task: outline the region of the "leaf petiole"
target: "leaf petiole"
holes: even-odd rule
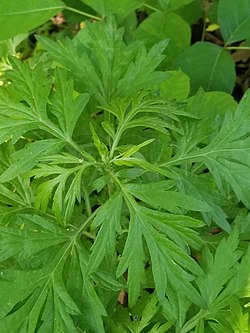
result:
[[[101,21],[102,19],[102,18],[88,13],[78,10],[78,9],[66,6],[65,5],[64,9],[70,11],[81,15],[92,19],[94,20]]]

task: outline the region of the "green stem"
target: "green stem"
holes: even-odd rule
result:
[[[202,36],[201,40],[203,43],[205,39],[206,29],[206,23],[208,15],[208,11],[209,9],[207,0],[203,0],[203,21]]]
[[[71,7],[65,6],[64,9],[81,15],[92,19],[95,20],[99,21],[103,19],[102,18],[91,14],[87,13]]]
[[[77,237],[82,233],[88,224],[92,221],[99,211],[101,207],[97,208],[91,215],[92,216],[89,216],[87,220],[83,222],[83,223],[80,227],[74,234],[74,235],[73,239],[72,244],[76,241]],[[86,234],[86,232],[83,233]],[[92,237],[93,239],[93,234]]]
[[[115,138],[113,142],[113,144],[110,151],[110,155],[109,156],[110,160],[112,159],[116,148],[119,142],[124,129],[122,128],[125,126],[120,125],[122,126],[119,126],[118,130],[117,130]]]
[[[250,50],[250,47],[248,46],[226,46],[225,48],[228,50]]]
[[[160,10],[155,7],[152,6],[144,3],[143,6],[147,8],[157,12],[160,11]]]

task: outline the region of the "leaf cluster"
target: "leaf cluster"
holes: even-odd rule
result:
[[[126,27],[122,28],[120,22],[127,17],[128,9],[116,1],[88,1],[83,3],[107,18],[99,22],[89,23],[72,39],[57,41],[38,36],[39,43],[46,52],[47,62],[45,66],[41,58],[36,64],[31,60],[23,62],[14,57],[10,59],[11,69],[7,74],[9,84],[0,88],[0,327],[0,331],[18,333],[101,332],[164,333],[249,332],[249,327],[250,207],[250,91],[246,93],[238,105],[228,93],[219,91],[189,90],[185,75],[180,71],[165,71],[165,67],[175,49],[171,40],[161,38],[155,43],[145,40],[141,35],[150,20],[161,21],[158,16],[163,15],[173,21],[182,6],[177,6],[175,1],[157,1],[158,12],[149,16],[135,32],[135,39],[130,39]],[[242,36],[230,30],[221,20],[222,32],[227,44]],[[132,12],[141,6],[141,2],[125,0],[126,6]],[[179,2],[184,6],[193,3],[187,0]]]

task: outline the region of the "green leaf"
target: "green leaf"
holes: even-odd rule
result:
[[[194,94],[201,86],[207,91],[217,91],[215,90],[224,91],[230,93],[232,92],[236,78],[234,62],[226,50],[214,44],[206,42],[197,42],[181,54],[175,63],[175,67],[179,68],[190,77],[190,95]]]
[[[12,164],[8,169],[1,174],[0,178],[0,182],[6,182],[11,180],[15,178],[21,174],[23,174],[32,169],[40,160],[43,155],[60,149],[62,147],[62,143],[57,139],[49,139],[45,140],[42,140],[31,143],[32,144],[27,144],[24,148],[13,153],[11,157],[14,162]]]
[[[230,303],[230,312],[229,310],[226,316],[226,319],[230,324],[233,330],[233,332],[238,333],[248,333],[250,328],[249,321],[249,313],[244,311],[243,313],[243,308],[238,298],[233,298],[231,302]]]
[[[2,28],[0,34],[0,40],[7,39],[15,36],[21,33],[27,32],[34,28],[35,28],[44,23],[52,17],[63,9],[64,4],[59,0],[43,0],[42,2],[39,0],[28,0],[23,3],[12,0],[6,2],[2,0],[0,2],[0,24]]]
[[[238,260],[242,255],[241,251],[237,251],[238,241],[238,233],[235,229],[230,235],[227,240],[225,239],[222,240],[217,248],[214,257],[208,248],[204,248],[202,255],[202,262],[201,264],[206,276],[197,278],[197,284],[200,288],[201,294],[206,303],[208,307],[212,309],[213,304],[218,296],[222,291],[224,286],[232,277],[235,273],[234,268]],[[222,258],[228,258],[225,260]]]
[[[76,38],[73,41],[68,39],[64,42],[55,42],[47,38],[38,37],[39,42],[48,52],[50,57],[69,70],[72,74],[76,84],[76,90],[90,93],[98,104],[108,104],[112,96],[114,96],[118,82],[124,74],[128,65],[134,57],[135,52],[135,48],[127,47],[123,40],[123,29],[117,29],[115,21],[109,17],[106,22],[99,22],[92,24],[88,24],[86,28],[79,32]],[[93,53],[95,56],[93,59]]]
[[[229,111],[235,112],[238,105],[230,95],[223,92],[209,92],[205,93],[201,90],[199,90],[196,95],[188,99],[187,105],[185,111],[197,118],[196,119],[188,118],[184,118],[181,123],[184,135],[178,137],[177,142],[178,140],[177,156],[180,149],[180,154],[184,154],[194,149],[201,144],[208,144],[217,133],[219,128],[226,113]]]
[[[151,184],[127,184],[126,188],[132,195],[148,204],[157,209],[163,208],[169,211],[177,214],[182,212],[179,207],[189,210],[208,212],[212,209],[208,205],[201,201],[185,194],[171,190],[173,183],[170,181],[162,181],[160,182],[155,182]]]
[[[166,166],[172,164],[181,164],[184,162],[201,162],[209,169],[215,180],[219,191],[225,196],[229,194],[230,190],[233,190],[237,198],[243,202],[248,207],[250,195],[248,180],[249,164],[249,129],[248,125],[250,116],[249,107],[250,91],[247,91],[237,109],[235,113],[228,111],[225,116],[218,133],[213,137],[208,145],[202,148],[186,154],[181,153],[182,156],[176,156],[176,160],[174,159],[164,164]]]
[[[37,216],[19,214],[16,223],[19,228],[4,227],[0,227],[1,241],[0,257],[0,261],[3,261],[17,255],[19,256],[20,260],[26,260],[35,255],[43,251],[44,249],[49,248],[53,249],[57,245],[66,242],[68,238],[63,229],[58,226],[53,224],[42,218]]]
[[[160,41],[159,43],[153,45],[151,49],[147,52],[145,45],[141,45],[135,58],[134,62],[130,62],[124,75],[118,82],[116,95],[121,96],[135,96],[135,93],[142,90],[149,90],[153,88],[156,83],[160,83],[166,79],[167,75],[163,72],[156,71],[157,66],[162,62],[165,57],[162,53],[166,48],[168,44],[168,40],[165,39]]]
[[[226,46],[235,42],[250,38],[250,4],[248,0],[239,0],[234,2],[225,0],[220,0],[218,6],[218,11],[217,9],[218,17],[218,21],[220,26],[220,30],[224,39]]]
[[[89,261],[88,266],[89,266],[88,273],[90,274],[94,272],[98,268],[105,256],[106,256],[111,265],[116,262],[116,254],[115,243],[116,237],[121,231],[121,216],[122,200],[122,196],[120,192],[113,195],[101,208],[93,221],[93,227],[100,227],[95,241],[91,249],[92,251]]]
[[[127,16],[129,14],[136,9],[141,6],[141,2],[136,0],[125,0],[121,2],[117,2],[116,0],[80,0],[84,3],[91,7],[103,16],[114,13],[118,14],[123,17]]]
[[[165,11],[173,11],[188,4],[192,2],[194,0],[181,0],[177,2],[174,0],[165,1],[163,0],[159,0],[156,2],[158,2],[161,8]]]
[[[80,323],[84,317],[84,328],[104,333],[101,315],[107,314],[95,291],[93,282],[86,274],[86,265],[88,258],[86,251],[78,242],[77,238],[81,228],[73,233],[58,226],[50,221],[36,216],[22,215],[13,228],[1,227],[0,232],[3,242],[1,242],[1,263],[11,257],[19,258],[17,264],[12,265],[11,269],[4,269],[1,274],[0,325],[1,331],[10,330],[14,333],[25,332],[31,333],[39,329],[40,332],[54,333],[55,331],[78,332],[77,325],[74,319]],[[68,278],[73,282],[78,294],[73,293]],[[20,270],[19,263],[23,263],[26,269]],[[78,276],[81,282],[78,291]]]
[[[143,332],[143,330],[155,321],[156,315],[160,308],[159,306],[157,297],[155,293],[150,295],[146,294],[142,294],[142,296],[136,304],[130,310],[130,315],[131,319],[126,322],[124,321],[129,330],[134,333],[138,333]],[[162,333],[168,328],[172,326],[170,323],[166,323],[162,326],[159,322],[154,325],[154,327],[148,332],[153,333]]]
[[[205,178],[206,177],[197,176],[191,173],[177,171],[180,176],[178,182],[178,186],[179,190],[186,193],[192,197],[194,197],[207,204],[211,209],[207,212],[202,212],[203,217],[207,224],[210,225],[212,220],[221,228],[229,233],[231,230],[231,226],[227,220],[227,216],[223,209],[223,205],[228,206],[229,202],[215,190],[213,188],[213,182]]]
[[[184,100],[188,97],[190,90],[190,81],[189,77],[180,70],[176,71],[170,71],[166,72],[171,76],[167,80],[161,83],[159,87],[160,91],[160,95],[166,99],[179,101]]]
[[[70,116],[71,125],[67,124],[67,128],[60,129],[57,124],[53,123],[49,118],[47,113],[48,109],[48,98],[52,85],[52,80],[48,78],[40,63],[33,70],[28,62],[23,63],[17,59],[12,59],[12,63],[14,70],[7,75],[13,80],[13,84],[6,90],[0,90],[0,117],[2,128],[0,125],[0,143],[12,138],[14,143],[26,132],[31,130],[38,129],[42,130],[59,139],[63,142],[70,146],[79,153],[88,159],[93,161],[93,157],[79,147],[63,130],[72,131],[80,112],[81,107],[85,107],[87,96],[83,94],[76,102],[72,101],[74,105],[74,114]],[[82,102],[82,106],[76,105]],[[65,117],[69,119],[69,115]],[[16,102],[17,99],[21,102]],[[60,121],[63,127],[62,121]]]
[[[189,25],[179,16],[174,13],[165,13],[160,11],[150,15],[149,17],[140,24],[135,33],[135,38],[139,41],[144,41],[148,47],[152,47],[155,43],[159,42],[164,39],[169,39],[168,47],[164,53],[166,55],[166,59],[164,61],[164,65],[170,66],[179,54],[186,48],[190,45],[191,31]]]
[[[33,170],[28,174],[36,179],[48,177],[48,180],[44,180],[42,183],[38,183],[34,207],[37,210],[47,211],[51,199],[53,199],[52,209],[60,222],[66,223],[70,220],[76,201],[81,202],[82,194],[82,177],[85,169],[92,165],[78,160],[78,165],[70,168],[65,168],[50,164],[45,165],[41,163]]]
[[[74,297],[79,309],[81,309],[81,316],[78,317],[78,321],[79,325],[87,330],[87,332],[96,332],[105,333],[102,317],[108,315],[97,293],[96,288],[96,282],[94,286],[92,279],[88,276],[87,263],[88,257],[88,253],[82,244],[78,243],[76,244],[76,248],[73,255],[71,255],[70,260],[69,266],[67,272],[67,285],[68,289]]]
[[[128,272],[128,282],[127,280],[128,288],[128,295],[129,305],[132,306],[135,304],[140,294],[141,289],[141,285],[145,279],[144,264],[145,256],[143,247],[142,236],[141,224],[139,219],[135,212],[132,211],[130,219],[130,224],[125,246],[121,257],[118,266],[116,275],[119,277],[127,270]]]
[[[60,127],[66,135],[71,139],[78,119],[80,115],[86,106],[88,102],[89,98],[89,94],[84,94],[78,95],[74,100],[73,95],[74,97],[73,81],[69,72],[64,69],[60,68],[55,70],[55,92],[53,92],[50,98],[51,106],[50,111],[54,113],[58,120]]]
[[[47,116],[47,100],[51,87],[52,81],[46,75],[41,65],[37,65],[35,69],[32,71],[30,64],[26,62],[24,63],[17,59],[14,58],[10,61],[13,67],[13,71],[8,72],[8,77],[13,80],[13,84],[6,90],[1,89],[0,96],[0,117],[1,121],[0,132],[0,143],[12,137],[15,143],[23,133],[36,128],[46,129],[52,132],[53,130],[53,125]],[[17,101],[18,100],[27,102],[25,104]]]
[[[164,40],[155,45],[147,52],[145,47],[142,43],[129,45],[127,46],[123,40],[123,29],[117,29],[115,21],[110,18],[107,21],[90,24],[80,32],[75,40],[68,40],[64,43],[57,43],[45,38],[38,38],[42,45],[57,62],[70,70],[73,75],[76,82],[77,89],[80,91],[89,92],[93,98],[97,100],[98,104],[105,105],[109,104],[112,98],[116,96],[136,96],[138,90],[147,89],[153,89],[156,83],[166,80],[167,75],[162,72],[155,71],[156,67],[161,63],[164,58],[162,54],[166,47],[168,42]]]
[[[171,223],[171,215],[151,210],[138,205],[129,194],[126,194],[127,203],[130,211],[131,217],[128,236],[118,268],[117,275],[120,276],[128,267],[128,289],[129,301],[134,304],[139,294],[140,289],[140,285],[139,281],[143,282],[142,278],[144,273],[143,263],[146,259],[144,253],[142,238],[142,234],[145,239],[150,255],[150,266],[151,266],[157,294],[160,301],[163,301],[167,288],[168,281],[175,290],[179,290],[180,287],[184,289],[187,297],[199,305],[203,304],[202,300],[197,291],[190,282],[194,279],[194,275],[201,275],[201,270],[192,258],[187,254],[189,239],[193,239],[189,235],[190,231],[196,239],[195,232],[187,229],[180,225],[192,225],[201,226],[201,222],[196,220],[173,216],[176,224]],[[180,224],[178,227],[177,225],[178,218]],[[176,282],[176,276],[178,276],[178,282]],[[193,244],[194,239],[190,242]]]
[[[180,16],[187,22],[192,26],[194,24],[202,17],[203,9],[202,3],[199,1],[193,0],[193,1],[175,10],[176,14],[177,14]],[[178,5],[175,1],[174,4],[176,4]]]
[[[107,163],[108,161],[108,149],[106,145],[101,141],[92,124],[90,124],[90,127],[94,144],[96,148],[98,151],[99,155],[104,163]]]
[[[196,263],[187,253],[184,248],[181,248],[178,239],[179,238],[166,232],[171,230],[165,227],[164,224],[159,221],[157,217],[158,213],[154,211],[152,212],[145,208],[139,208],[138,213],[140,222],[143,226],[142,232],[145,238],[150,255],[153,275],[156,290],[159,300],[162,302],[167,291],[167,281],[177,291],[181,288],[189,299],[200,306],[203,306],[204,302],[198,292],[194,287],[191,282],[194,278],[195,275],[201,275],[201,269]],[[165,230],[165,234],[161,231]],[[174,243],[177,242],[178,246]]]
[[[249,268],[248,270],[250,259],[250,248],[248,245],[248,248],[244,254],[241,259],[240,264],[236,264],[234,268],[234,273],[233,277],[229,282],[226,287],[219,295],[215,301],[213,306],[217,309],[219,308],[223,308],[229,304],[232,299],[232,296],[235,295],[242,298],[249,297]],[[244,306],[247,307],[247,305]]]
[[[71,315],[79,315],[79,310],[66,290],[62,277],[62,269],[69,254],[70,247],[66,243],[70,241],[69,235],[62,231],[60,235],[59,229],[51,223],[36,217],[31,218],[23,215],[22,222],[24,226],[22,230],[14,229],[9,233],[2,228],[0,232],[5,241],[1,246],[1,261],[6,260],[6,255],[9,257],[15,255],[20,256],[24,260],[38,255],[44,250],[53,251],[55,255],[53,260],[43,268],[27,270],[18,270],[14,267],[10,270],[4,270],[3,274],[4,278],[1,282],[1,299],[0,326],[1,330],[12,330],[13,332],[35,332],[38,323],[40,315],[50,310],[55,319],[50,324],[50,328],[47,332],[52,332],[53,322],[60,329],[69,330],[76,332]],[[44,222],[45,226],[42,229],[39,223]],[[44,320],[49,324],[50,316]],[[58,252],[55,254],[55,245]],[[12,291],[10,295],[9,291],[10,287]],[[58,248],[58,244],[62,243]],[[43,256],[40,256],[41,260]]]
[[[15,58],[11,58],[11,62],[13,70],[8,72],[8,77],[13,81],[13,85],[15,92],[19,97],[21,101],[25,100],[29,106],[35,116],[40,120],[47,120],[47,99],[51,89],[52,82],[51,78],[48,77],[41,64],[39,64],[33,69],[29,62],[22,62]]]
[[[0,184],[0,201],[5,204],[9,206],[15,206],[13,207],[20,206],[21,206],[25,204],[24,200],[16,193],[15,193],[3,184]]]
[[[173,326],[182,327],[183,323],[185,323],[185,322],[187,318],[187,311],[189,310],[191,303],[191,301],[183,294],[181,290],[176,292],[169,284],[168,289],[167,297],[165,297],[162,303],[162,313],[165,319],[166,318],[172,325],[169,327]]]

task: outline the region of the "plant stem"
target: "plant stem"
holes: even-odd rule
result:
[[[116,148],[118,144],[124,129],[123,128],[122,124],[121,126],[119,126],[118,130],[117,130],[115,138],[113,142],[113,144],[110,151],[110,157],[109,155],[110,160],[111,160],[114,154]]]
[[[156,12],[161,11],[155,7],[152,6],[144,3],[143,6]]]
[[[226,46],[225,48],[228,50],[249,50],[250,52],[250,47],[248,46]]]
[[[207,0],[203,0],[203,23],[202,34],[201,41],[204,42],[205,38],[206,31],[206,27],[207,13],[208,10],[207,5]]]
[[[102,18],[91,14],[87,13],[71,7],[65,6],[64,9],[81,15],[92,19],[95,20],[99,21],[103,19]]]
[[[91,215],[91,216],[88,217],[78,229],[74,234],[72,244],[76,241],[77,237],[81,234],[86,226],[92,221],[99,211],[101,207],[97,208]],[[85,234],[87,233],[85,232],[84,232]],[[92,237],[93,239],[93,236]]]

